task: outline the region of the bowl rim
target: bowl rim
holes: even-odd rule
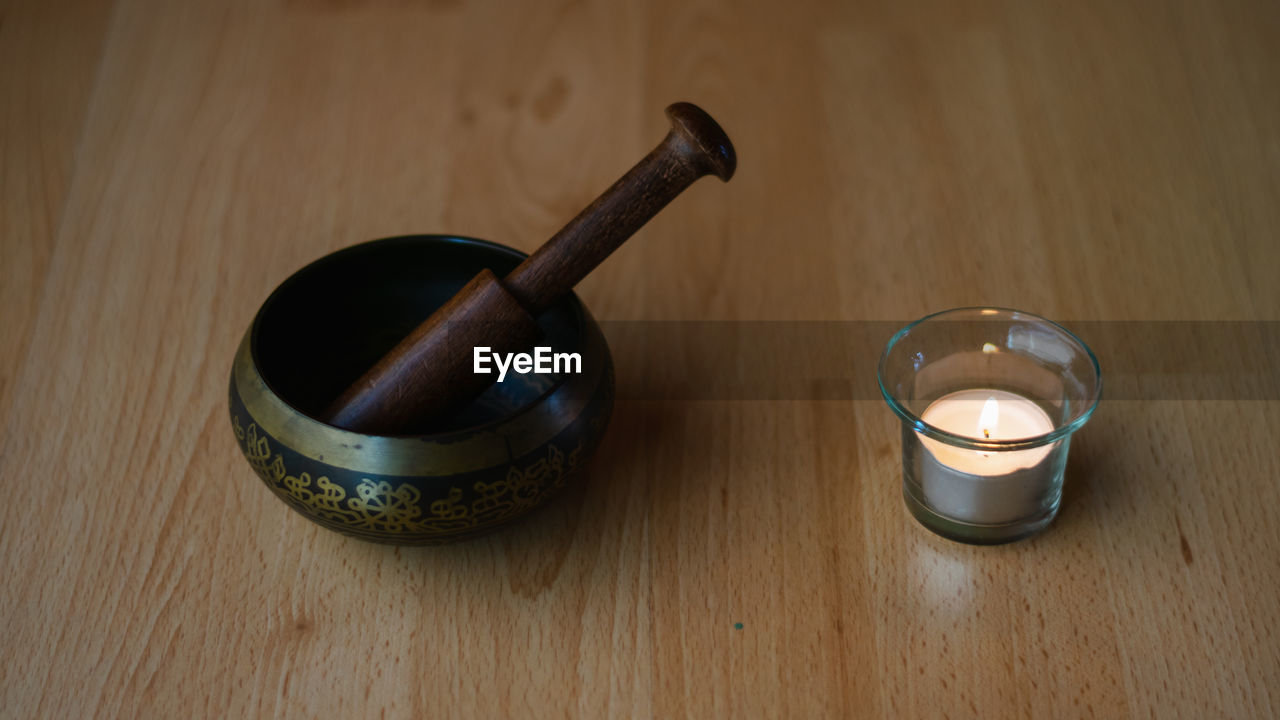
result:
[[[258,353],[258,341],[265,311],[296,279],[321,262],[332,262],[343,255],[366,251],[372,246],[381,245],[418,243],[467,246],[497,253],[521,262],[529,256],[524,252],[492,241],[452,234],[409,234],[373,239],[347,246],[325,254],[305,264],[279,283],[257,309],[246,338],[251,369],[265,388],[279,402],[286,406],[300,417],[337,432],[343,433],[354,438],[451,442],[489,430],[497,430],[535,411],[573,379],[581,376],[562,374],[542,392],[506,416],[471,425],[435,433],[373,434],[350,430],[327,423],[300,409],[277,390],[261,370]],[[577,294],[570,292],[566,297],[579,344],[586,344],[590,331],[589,315]],[[605,343],[606,362],[610,361]]]

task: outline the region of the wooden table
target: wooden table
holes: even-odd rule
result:
[[[7,500],[0,515],[0,714],[13,717],[375,717],[605,717],[1036,716],[1273,717],[1280,712],[1280,399],[1274,371],[1280,356],[1280,4],[1273,2],[1116,2],[528,3],[440,0],[147,1],[8,0],[0,10],[0,485]],[[662,137],[665,104],[693,99],[723,122],[741,154],[733,182],[700,181],[578,288],[618,349],[619,401],[608,435],[582,484],[535,517],[488,538],[443,548],[394,549],[327,533],[273,499],[240,456],[225,413],[231,355],[259,303],[291,271],[329,251],[367,238],[448,231],[533,249]],[[1098,347],[1108,396],[1074,444],[1063,511],[1047,533],[1014,545],[980,549],[938,539],[908,517],[901,498],[898,423],[873,390],[882,333],[931,311],[976,303],[1019,307],[1066,322]],[[801,338],[756,366],[767,380],[847,337],[849,364],[758,391],[750,381],[710,388],[699,328]]]

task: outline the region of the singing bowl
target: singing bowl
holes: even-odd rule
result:
[[[503,277],[526,257],[519,251],[482,240],[440,235],[416,235],[376,240],[334,252],[304,267],[281,284],[262,305],[240,345],[230,374],[229,405],[232,429],[245,458],[269,490],[297,512],[328,529],[375,542],[415,545],[444,543],[489,532],[521,516],[550,499],[577,475],[598,445],[613,409],[614,377],[611,356],[598,325],[576,295],[570,294],[537,318],[546,344],[558,353],[579,353],[581,373],[507,375],[435,432],[392,436],[361,434],[316,419],[331,400],[484,267]]]

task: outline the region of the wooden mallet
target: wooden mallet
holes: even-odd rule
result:
[[[727,135],[707,113],[690,103],[676,103],[665,109],[672,128],[661,143],[555,235],[502,280],[488,269],[482,271],[345,391],[328,408],[323,418],[333,425],[368,434],[396,434],[412,424],[441,421],[462,408],[492,384],[496,375],[473,373],[473,348],[487,345],[495,355],[525,351],[540,337],[535,317],[568,292],[610,254],[695,180],[710,173],[727,182],[736,170],[736,153]]]

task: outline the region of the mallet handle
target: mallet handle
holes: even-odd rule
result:
[[[472,373],[472,348],[487,345],[496,353],[525,351],[538,338],[535,317],[559,299],[688,186],[703,175],[712,174],[728,182],[736,167],[736,153],[726,134],[710,116],[690,103],[675,103],[665,110],[673,128],[661,143],[503,280],[486,269],[412,332],[331,404],[324,417],[331,424],[369,434],[396,434],[410,426],[440,420],[464,407],[491,384],[495,376]]]
[[[736,169],[736,153],[726,134],[708,114],[691,103],[672,104],[665,110],[673,128],[660,144],[506,277],[504,283],[529,311],[535,316],[570,290],[642,226],[695,181],[704,175],[713,174],[727,182]]]

